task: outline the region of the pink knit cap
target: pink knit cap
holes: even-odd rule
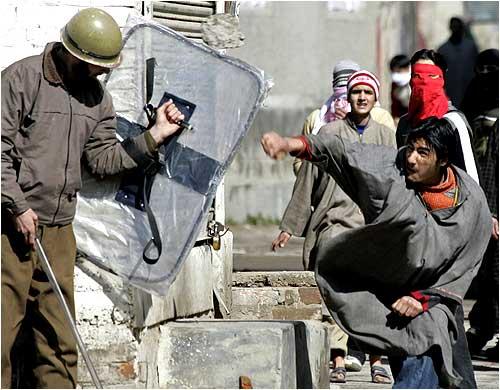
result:
[[[352,88],[358,85],[365,85],[371,87],[374,91],[376,99],[377,101],[379,98],[379,93],[380,83],[375,75],[368,71],[364,70],[360,70],[352,74],[349,78],[347,83],[348,95]]]

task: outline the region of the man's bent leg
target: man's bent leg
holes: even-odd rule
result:
[[[439,380],[431,357],[427,355],[422,355],[418,356],[396,357],[389,357],[389,361],[394,380],[393,388],[426,388],[428,389],[439,388]]]
[[[1,312],[1,388],[11,388],[12,368],[11,351],[25,315],[29,289],[34,268],[33,253],[30,249],[24,242],[24,237],[20,234],[16,232],[11,222],[3,218],[2,223],[1,250],[1,297],[2,301]]]
[[[331,316],[325,303],[323,299],[321,299],[323,321],[327,329],[328,334],[328,338],[330,349],[335,350],[342,354],[343,358],[347,355],[347,346],[348,336],[336,323]]]
[[[457,340],[452,346],[453,364],[453,368],[463,379],[458,388],[476,389],[477,385],[475,379],[473,367],[467,343],[466,333],[464,327],[464,314],[463,307],[461,304],[458,308],[455,316],[457,324]]]
[[[33,278],[32,291],[36,304],[33,317],[35,341],[38,351],[38,358],[34,372],[37,382],[37,387],[44,388],[75,388],[77,379],[77,354],[76,341],[70,329],[70,325],[65,316],[62,307],[43,270],[39,259]],[[73,316],[75,319],[74,298],[74,269],[76,253],[76,244],[71,224],[60,227],[46,227],[42,228],[41,242],[62,292]]]

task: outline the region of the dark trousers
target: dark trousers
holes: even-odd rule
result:
[[[2,221],[1,254],[1,377],[2,388],[11,388],[12,360],[11,352],[20,329],[28,313],[31,320],[31,348],[26,349],[26,353],[34,353],[32,372],[36,388],[75,388],[77,377],[77,354],[76,343],[56,296],[43,270],[36,254],[25,245],[23,236],[16,232],[10,223]],[[57,227],[39,227],[39,237],[48,257],[59,285],[74,317],[74,296],[73,285],[76,245],[72,225]]]
[[[499,313],[499,246],[497,240],[491,238],[477,277],[478,285],[478,298],[469,315],[469,319],[471,327],[477,330],[478,341],[477,349],[481,349],[494,335],[498,333]]]

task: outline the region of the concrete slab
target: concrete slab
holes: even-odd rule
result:
[[[201,321],[185,320],[161,325],[157,357],[150,357],[156,359],[159,388],[239,388],[238,378],[244,375],[250,378],[254,388],[328,388],[328,362],[326,329],[319,323],[312,321],[221,321],[215,320]]]

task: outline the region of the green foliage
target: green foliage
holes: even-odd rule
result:
[[[251,215],[247,215],[246,223],[252,225],[279,225],[280,221],[280,220],[275,218],[265,217],[260,214],[260,213],[255,216]]]

